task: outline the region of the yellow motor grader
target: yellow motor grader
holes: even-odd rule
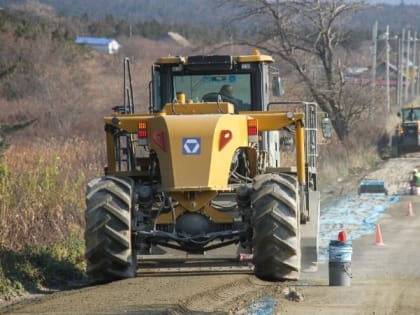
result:
[[[402,108],[398,115],[400,121],[396,127],[395,132],[391,138],[391,157],[398,157],[407,153],[420,151],[420,107],[409,106],[409,107]]]
[[[193,272],[205,269],[220,272],[245,269],[266,280],[295,280],[299,278],[302,257],[307,251],[311,261],[316,261],[320,196],[317,187],[316,159],[317,153],[317,104],[306,102],[270,102],[270,96],[281,96],[282,85],[271,57],[255,51],[250,55],[235,56],[225,55],[207,55],[167,57],[158,59],[152,66],[152,79],[150,83],[150,104],[148,113],[136,113],[134,107],[129,60],[124,61],[124,105],[114,107],[112,115],[104,118],[107,149],[107,165],[103,176],[91,180],[87,186],[86,228],[85,233],[87,274],[93,282],[103,282],[130,277],[153,269],[162,272],[170,270]],[[294,161],[291,166],[282,166],[282,143],[292,144],[293,148],[285,158]],[[304,225],[311,226],[312,234],[305,234]],[[230,95],[222,94],[222,87],[229,87]],[[282,132],[289,134],[289,138],[281,136]]]

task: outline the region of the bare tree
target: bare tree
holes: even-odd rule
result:
[[[7,138],[12,134],[31,125],[35,122],[36,122],[36,119],[32,119],[25,122],[21,122],[12,124],[0,124],[0,157],[1,157],[5,150],[9,147],[9,143]]]
[[[343,18],[365,7],[363,1],[329,0],[291,0],[287,1],[281,0],[225,0],[223,5],[234,5],[237,11],[231,22],[237,25],[248,26],[252,25],[252,35],[243,37],[247,39],[238,42],[259,48],[276,57],[277,56],[291,65],[297,72],[309,91],[313,98],[331,118],[335,130],[339,139],[343,140],[349,133],[349,119],[356,114],[353,110],[350,118],[346,115],[349,109],[344,103],[344,90],[345,82],[339,57],[335,52],[344,35],[342,28]]]

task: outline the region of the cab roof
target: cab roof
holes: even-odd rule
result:
[[[188,64],[192,62],[196,62],[198,59],[209,64],[213,63],[220,63],[221,60],[228,60],[228,58],[231,62],[242,63],[253,63],[266,62],[270,63],[274,62],[273,57],[266,55],[261,55],[258,50],[254,50],[251,55],[240,55],[236,56],[224,55],[212,55],[204,56],[206,55],[198,56],[172,56],[159,58],[156,62],[156,64],[172,64],[176,65],[181,64]]]

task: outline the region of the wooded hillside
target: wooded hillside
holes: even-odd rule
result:
[[[86,16],[96,18],[102,18],[112,15],[114,18],[137,23],[144,22],[153,22],[161,24],[175,24],[195,26],[203,25],[207,27],[210,26],[217,29],[221,21],[230,19],[235,11],[235,6],[228,7],[224,6],[222,10],[220,4],[226,2],[223,0],[216,0],[212,1],[202,0],[93,0],[86,1],[82,0],[64,1],[60,0],[37,0],[56,9],[57,14],[76,17]],[[362,12],[357,13],[348,25],[349,28],[354,29],[370,30],[375,20],[378,20],[379,27],[384,29],[388,23],[391,29],[399,30],[403,27],[409,26],[415,29],[420,29],[420,19],[416,18],[420,15],[420,5],[408,4],[403,5],[377,4],[381,1],[376,1],[375,4],[369,4],[372,2],[366,1],[367,5],[367,9]],[[0,0],[0,7],[4,7],[15,4],[22,4],[28,0]]]

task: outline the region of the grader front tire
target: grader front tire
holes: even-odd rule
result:
[[[87,208],[85,214],[86,225],[85,236],[87,267],[86,272],[91,282],[100,283],[127,278],[134,277],[136,270],[136,261],[131,242],[131,217],[134,189],[134,184],[130,178],[122,178],[106,176],[91,181],[88,185],[86,198]]]
[[[253,262],[255,266],[255,275],[264,280],[274,281],[289,280],[298,280],[300,271],[301,260],[298,206],[298,195],[296,179],[288,175],[266,174],[257,176],[254,180],[252,201],[253,209],[253,236],[252,240],[253,254]]]

